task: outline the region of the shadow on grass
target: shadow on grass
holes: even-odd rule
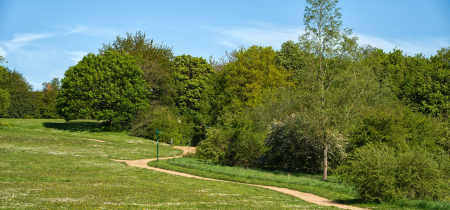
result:
[[[45,122],[44,121],[43,126],[47,128],[51,128],[61,130],[76,132],[77,131],[99,132],[116,132],[128,130],[128,127],[129,123],[115,123],[115,125],[111,127],[108,122],[84,122],[70,121],[68,122],[64,122],[60,123],[54,122]]]
[[[351,205],[364,204],[368,204],[368,203],[361,199],[347,199],[343,200],[339,199],[338,200],[334,200],[337,202],[342,204]]]

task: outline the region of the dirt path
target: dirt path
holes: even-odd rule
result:
[[[103,140],[93,139],[82,138],[82,139],[94,141],[100,142],[104,143],[102,142],[107,142]]]
[[[147,164],[148,162],[156,160],[156,157],[151,159],[131,160],[112,160],[119,162],[124,162],[131,166],[149,169],[161,172],[180,176],[193,178],[205,180],[226,182],[231,183],[244,184],[246,185],[259,187],[269,189],[293,196],[314,204],[325,206],[332,206],[343,209],[357,210],[361,210],[364,208],[357,207],[341,204],[331,200],[324,198],[318,196],[313,194],[301,192],[285,188],[252,184],[248,184],[236,182],[215,179],[202,177],[184,173],[162,169],[148,166]],[[183,155],[191,152],[195,152],[195,147],[182,147],[178,146],[173,148],[175,148],[183,150]],[[158,158],[161,159],[167,159],[176,158],[182,156],[175,156],[177,157],[172,157]]]

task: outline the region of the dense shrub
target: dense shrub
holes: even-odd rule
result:
[[[256,166],[256,159],[261,156],[264,151],[264,143],[263,145],[264,134],[258,133],[243,129],[208,129],[208,138],[200,143],[196,153],[197,157],[210,160],[223,165],[249,167]]]
[[[189,145],[192,138],[194,125],[192,123],[188,123],[184,117],[179,117],[172,112],[169,108],[161,106],[154,106],[151,108],[149,108],[141,112],[135,120],[130,130],[129,134],[135,136],[142,137],[156,141],[156,128],[164,133],[159,134],[159,142],[169,143],[172,138],[175,145]]]
[[[350,144],[347,150],[349,152],[370,143],[377,144],[384,143],[393,147],[416,146],[427,148],[429,150],[436,150],[440,146],[448,151],[449,146],[449,137],[448,124],[440,121],[434,118],[424,116],[420,113],[414,112],[410,109],[402,105],[384,106],[371,109],[360,115],[360,119],[348,130]]]
[[[11,103],[5,117],[12,118],[35,118],[39,113],[37,108],[38,94],[35,92],[30,91],[22,89],[18,89],[16,90],[10,90],[10,99]]]
[[[234,165],[248,167],[256,166],[256,161],[263,153],[265,149],[263,141],[266,135],[265,132],[259,132],[254,129],[253,121],[249,118],[248,113],[237,112],[239,113],[227,113],[221,116],[220,123],[217,127],[208,129],[207,138],[200,143],[197,149],[196,155],[201,158],[212,160],[220,164],[233,166]]]
[[[435,154],[430,153],[423,149],[414,149],[404,148],[404,150],[396,150],[386,145],[377,145],[369,144],[356,150],[349,160],[347,167],[348,171],[345,173],[347,177],[354,185],[357,190],[359,197],[366,201],[388,201],[397,200],[403,198],[433,200],[450,200],[450,184],[449,163],[450,159],[448,153],[442,152]]]
[[[264,140],[265,144],[269,149],[259,160],[259,165],[262,166],[279,167],[285,170],[307,173],[319,173],[323,168],[323,148],[324,144],[319,139],[317,130],[318,128],[313,122],[308,120],[305,116],[297,114],[292,114],[284,119],[283,121],[275,121],[272,126],[272,129],[267,138]],[[336,132],[328,132],[329,139],[328,164],[331,171],[342,163],[345,157],[344,146],[344,138]]]

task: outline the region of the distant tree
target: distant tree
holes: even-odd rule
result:
[[[394,93],[408,105],[420,111],[425,114],[447,118],[449,117],[450,105],[450,89],[449,85],[450,77],[450,47],[439,49],[436,55],[427,58],[421,54],[414,56],[405,56],[401,50],[395,49],[387,55],[387,61],[384,66],[390,77]]]
[[[305,56],[307,56],[307,52],[303,49],[300,43],[294,43],[294,41],[286,41],[281,45],[281,49],[277,52],[276,62],[277,66],[282,67],[292,74],[292,76],[291,80],[299,82],[298,81],[301,72],[305,67],[306,63],[304,62],[306,61]]]
[[[9,95],[9,99],[10,103],[9,107],[6,112],[3,113],[3,117],[16,118],[21,118],[25,117],[30,118],[36,116],[36,94],[31,93],[32,87],[23,76],[22,74],[15,70],[12,70],[3,66],[0,66],[0,72],[1,76],[0,83],[0,89],[3,89],[2,94],[6,102],[6,95]]]
[[[130,121],[135,115],[138,110],[142,109],[144,105],[148,102],[149,93],[148,86],[142,78],[142,71],[136,64],[135,59],[127,53],[121,52],[106,51],[103,55],[98,55],[90,54],[86,56],[76,65],[69,68],[65,73],[65,77],[61,81],[62,85],[57,98],[57,108],[60,115],[67,121],[90,116],[98,120],[108,120],[111,126],[114,121]]]
[[[38,108],[39,114],[41,118],[58,118],[58,115],[56,107],[57,97],[59,91],[61,86],[59,78],[55,78],[48,82],[44,82],[42,85],[42,91],[39,95],[39,101]]]
[[[8,90],[2,88],[4,87],[0,86],[0,116],[4,116],[6,113],[10,105],[10,96]],[[0,66],[0,84],[3,84],[4,79],[8,73],[5,67],[1,65]],[[0,55],[0,64],[4,62],[5,62],[3,56]]]
[[[288,72],[281,68],[279,68],[275,65],[276,53],[271,47],[264,47],[255,45],[246,49],[245,48],[241,48],[235,52],[235,62],[229,62],[218,75],[218,85],[222,86],[220,91],[219,100],[223,100],[222,102],[226,107],[226,104],[231,104],[232,109],[236,111],[246,106],[254,106],[260,104],[266,91],[272,88],[276,89],[278,87],[286,83],[287,78],[290,76]]]
[[[153,39],[146,38],[146,34],[139,31],[134,34],[128,33],[127,32],[125,37],[117,36],[115,41],[106,45],[105,43],[99,51],[101,55],[108,51],[114,51],[119,52],[124,51],[133,56],[136,60],[136,62],[143,72],[143,77],[151,87],[152,94],[151,96],[153,103],[159,103],[165,105],[173,105],[176,97],[174,86],[174,82],[172,76],[172,72],[174,67],[172,62],[173,58],[172,48],[162,44],[154,43]]]
[[[210,84],[208,82],[215,73],[212,67],[205,59],[197,57],[193,57],[190,55],[183,55],[174,57],[174,66],[175,66],[173,74],[174,81],[178,97],[176,100],[176,105],[180,110],[182,114],[191,115],[197,115],[201,109],[203,109],[201,102],[205,96],[205,91],[210,88]]]
[[[61,87],[61,83],[59,78],[54,78],[49,82],[44,82],[42,85],[42,91],[44,92],[48,92],[53,90],[55,91],[59,91]]]

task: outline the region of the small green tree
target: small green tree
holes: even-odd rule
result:
[[[61,80],[62,86],[57,98],[57,108],[60,115],[67,121],[82,118],[91,117],[98,120],[108,120],[112,126],[113,121],[130,121],[141,108],[148,102],[150,93],[147,85],[145,81],[142,77],[142,71],[136,64],[135,60],[132,56],[125,53],[108,51],[101,55],[90,54],[86,56],[76,65],[69,68],[65,73],[65,77]]]

